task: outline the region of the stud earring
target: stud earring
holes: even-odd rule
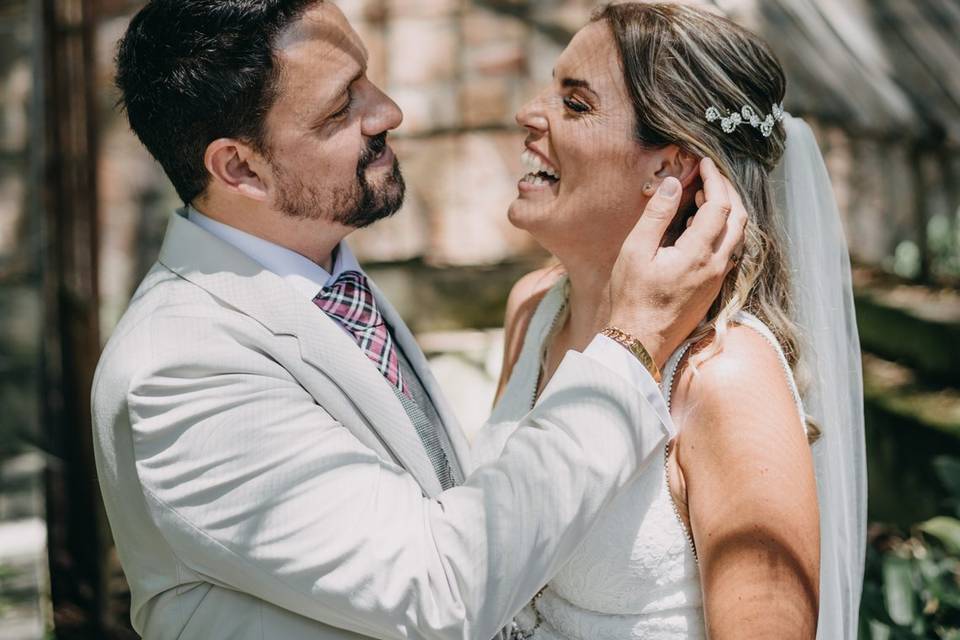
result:
[[[651,182],[647,182],[642,186],[642,191],[644,195],[651,196],[655,190]]]

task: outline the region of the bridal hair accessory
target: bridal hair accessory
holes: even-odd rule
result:
[[[785,115],[782,103],[772,105],[772,113],[762,118],[748,105],[743,106],[739,112],[731,112],[724,118],[717,107],[711,106],[705,111],[705,117],[708,122],[719,120],[722,130],[726,133],[731,133],[741,124],[745,123],[760,130],[764,137],[770,137],[775,123],[781,121]]]

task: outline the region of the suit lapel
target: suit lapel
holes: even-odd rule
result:
[[[423,387],[429,396],[443,424],[444,429],[453,448],[456,459],[454,463],[459,465],[462,479],[466,477],[472,469],[470,462],[470,448],[462,429],[433,375],[428,362],[419,345],[399,314],[379,288],[370,279],[370,284],[379,310],[392,330],[396,343],[402,350],[420,380]]]
[[[427,495],[434,496],[442,490],[419,436],[389,384],[371,361],[338,324],[312,303],[290,287],[280,278],[229,244],[212,235],[175,212],[171,217],[159,258],[161,264],[252,318],[276,335],[288,335],[296,338],[303,360],[326,374],[352,402],[401,465],[416,478]],[[323,405],[323,398],[317,398],[317,403]]]

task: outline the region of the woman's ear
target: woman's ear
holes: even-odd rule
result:
[[[659,181],[671,176],[678,179],[684,189],[692,185],[699,175],[699,158],[675,144],[671,144],[660,150],[661,156],[660,166],[655,174]]]
[[[248,145],[235,139],[221,138],[212,142],[207,146],[204,156],[205,167],[212,177],[212,181],[218,184],[220,189],[233,192],[260,201],[266,200],[268,196],[267,185],[262,176],[265,168],[260,161],[260,156]]]

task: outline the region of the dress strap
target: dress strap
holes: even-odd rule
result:
[[[563,275],[548,289],[539,302],[527,327],[522,346],[517,362],[532,357],[539,367],[545,342],[558,314],[566,303],[566,286],[567,276]]]
[[[565,288],[566,275],[552,285],[539,301],[526,328],[518,356],[513,364],[512,372],[500,399],[494,409],[489,421],[498,422],[509,418],[514,419],[530,410],[534,399],[540,367],[541,354],[546,337],[555,319],[566,301]]]
[[[661,373],[661,391],[669,412],[671,405],[671,400],[672,390],[676,372],[680,362],[686,353],[693,344],[692,340],[688,339],[670,356]]]
[[[808,431],[805,419],[805,411],[795,378],[782,347],[769,327],[754,315],[742,309],[734,315],[731,321],[750,328],[760,334],[774,349],[783,369],[795,403],[803,424],[804,433]],[[671,405],[671,395],[676,372],[680,362],[693,344],[693,341],[688,339],[669,358],[662,373],[661,390],[669,411]]]
[[[759,333],[774,348],[783,369],[804,429],[804,434],[809,433],[805,417],[805,410],[794,375],[781,345],[770,328],[754,315],[741,309],[733,318],[733,322],[749,327]]]

